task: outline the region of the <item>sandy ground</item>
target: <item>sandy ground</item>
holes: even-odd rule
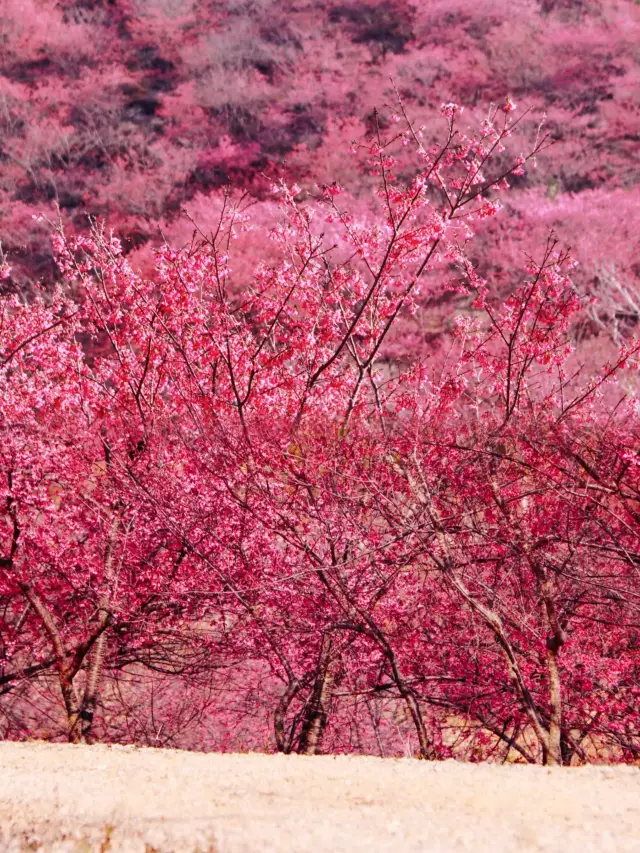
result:
[[[545,851],[556,853],[623,853],[640,850],[640,767],[602,767],[554,769],[520,766],[465,765],[453,762],[436,763],[363,757],[317,757],[197,754],[173,751],[96,746],[0,743],[0,851],[111,851],[229,853],[365,853],[431,853]]]

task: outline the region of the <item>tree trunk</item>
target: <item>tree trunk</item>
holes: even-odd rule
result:
[[[67,717],[67,723],[68,739],[70,743],[82,743],[82,734],[80,724],[80,716],[81,710],[76,689],[74,684],[73,675],[65,669],[60,674],[59,678],[62,695]]]
[[[290,745],[285,730],[285,720],[286,714],[293,700],[300,689],[300,683],[296,680],[290,682],[279,702],[274,715],[274,731],[276,742],[278,752],[287,753],[290,751]]]
[[[333,678],[330,670],[332,643],[330,636],[324,633],[322,641],[316,672],[316,676],[309,704],[305,716],[299,742],[298,753],[308,755],[318,754],[328,719],[327,704],[330,693]]]
[[[106,655],[107,645],[107,633],[105,629],[100,635],[96,641],[92,650],[87,676],[87,680],[80,714],[81,722],[81,738],[83,742],[93,743],[95,739],[93,731],[93,726],[103,664]]]
[[[560,650],[565,642],[565,635],[556,612],[554,600],[552,583],[543,567],[536,566],[543,606],[543,614],[546,619],[548,631],[546,646],[547,670],[549,682],[549,699],[550,715],[548,744],[546,754],[546,765],[562,765],[562,703],[561,680],[558,662]]]
[[[558,651],[553,644],[548,643],[547,654],[547,665],[549,681],[549,692],[550,714],[548,747],[546,761],[547,765],[563,765],[561,745],[562,731],[562,709],[561,686],[558,664]]]

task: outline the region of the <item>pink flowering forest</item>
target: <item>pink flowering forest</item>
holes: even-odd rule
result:
[[[0,32],[0,739],[120,743],[207,751],[362,754],[555,765],[640,761],[640,101],[640,6],[633,0],[220,0],[3,0]]]

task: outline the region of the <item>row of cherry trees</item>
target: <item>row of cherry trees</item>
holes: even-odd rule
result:
[[[426,149],[400,103],[398,133],[366,148],[371,171],[379,178],[377,221],[361,221],[341,208],[340,186],[324,186],[310,203],[295,186],[277,185],[282,215],[270,235],[281,261],[257,267],[251,282],[232,285],[233,235],[252,226],[243,202],[226,195],[215,232],[195,232],[190,246],[158,251],[155,276],[143,279],[125,261],[118,241],[101,229],[71,242],[59,229],[54,240],[66,288],[28,303],[10,295],[1,309],[3,527],[0,566],[0,722],[6,737],[34,736],[56,707],[44,702],[44,685],[54,685],[69,740],[122,739],[155,742],[134,725],[136,702],[162,715],[168,733],[210,720],[216,748],[263,747],[286,752],[355,751],[398,753],[400,729],[418,757],[497,757],[549,763],[638,758],[640,496],[637,410],[630,393],[639,347],[630,343],[600,372],[584,377],[572,358],[571,327],[584,306],[568,275],[572,263],[552,238],[528,264],[517,290],[500,302],[465,254],[473,223],[498,213],[500,193],[546,143],[540,135],[529,154],[506,166],[500,153],[515,124],[509,99],[474,134],[461,132],[456,105],[443,105],[446,134],[442,146]],[[468,293],[474,302],[442,354],[400,370],[390,359],[396,318],[416,309],[420,289],[445,287]],[[406,184],[393,175],[394,147],[414,149],[414,177]]]

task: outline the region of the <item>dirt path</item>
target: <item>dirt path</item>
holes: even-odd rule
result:
[[[550,851],[557,853],[623,853],[640,850],[640,767],[597,767],[549,770],[535,767],[471,765],[339,756],[314,758],[255,755],[206,755],[162,750],[34,744],[0,743],[0,851],[5,852],[28,850],[67,851],[110,851],[230,853],[414,853]]]

